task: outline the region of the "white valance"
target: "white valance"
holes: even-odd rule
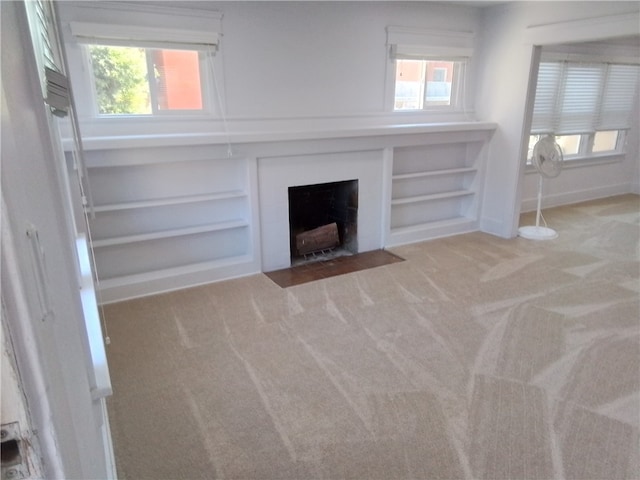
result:
[[[408,59],[415,58],[426,59],[433,58],[453,60],[472,57],[474,36],[473,32],[463,31],[437,30],[412,27],[387,26],[387,44],[390,49],[391,59]]]
[[[187,49],[214,48],[219,44],[219,34],[214,31],[200,31],[166,28],[144,27],[132,25],[110,24],[87,22],[70,22],[71,33],[79,42],[116,45],[130,45],[156,47],[160,46],[167,47],[183,48]]]
[[[61,19],[68,26],[65,30],[65,35],[71,35],[71,39],[81,43],[87,43],[147,47],[210,50],[218,46],[222,32],[222,14],[216,10],[187,8],[177,6],[151,5],[144,2],[131,3],[121,2],[83,2],[69,11],[73,14]]]

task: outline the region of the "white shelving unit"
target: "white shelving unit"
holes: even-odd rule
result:
[[[93,217],[89,221],[92,241],[103,302],[180,287],[187,276],[196,284],[199,277],[204,282],[244,273],[254,269],[249,169],[247,160],[242,158],[205,158],[200,149],[180,148],[180,160],[173,160],[171,152],[156,156],[156,162],[149,158],[151,152],[137,149],[98,151],[89,167],[89,179],[95,204]]]
[[[387,245],[392,246],[476,230],[478,217],[480,180],[483,163],[484,142],[473,139],[451,143],[440,143],[394,148],[391,184],[390,229]]]
[[[160,199],[134,202],[128,202],[116,204],[98,206],[93,209],[97,213],[131,209],[144,208],[163,206],[176,205],[188,203],[195,203],[245,197],[246,193],[238,189],[237,191],[223,192],[211,194],[195,195],[189,195],[181,197],[165,198]]]
[[[169,230],[153,232],[135,235],[115,237],[98,240],[94,240],[93,245],[94,249],[118,245],[124,245],[151,241],[155,240],[194,235],[212,232],[235,229],[244,227],[248,227],[248,223],[242,220],[234,221],[184,228],[176,228]]]

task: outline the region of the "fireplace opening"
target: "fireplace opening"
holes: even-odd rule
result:
[[[314,261],[332,258],[338,256],[354,254],[358,252],[357,237],[358,180],[349,180],[336,182],[288,187],[291,264],[294,265],[310,261]]]

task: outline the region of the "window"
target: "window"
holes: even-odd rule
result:
[[[464,68],[461,62],[432,60],[397,59],[396,64],[396,71],[394,101],[394,110],[421,110],[433,107],[450,107],[458,102],[455,94],[456,90],[452,88],[455,78],[459,77],[458,73]]]
[[[438,67],[434,66],[433,69],[432,81],[437,82],[446,82],[448,79],[448,72],[453,66],[454,65],[450,64],[445,67]]]
[[[471,32],[438,31],[407,27],[388,26],[387,31],[387,43],[389,47],[393,74],[392,91],[392,110],[397,111],[429,111],[436,112],[461,110],[463,104],[465,68],[472,51],[473,37]]]
[[[612,131],[602,131],[596,132],[594,136],[594,140],[592,150],[595,153],[615,151],[617,149],[618,141],[620,134],[616,129]]]
[[[575,157],[579,155],[581,151],[582,139],[582,135],[563,135],[561,136],[556,136],[555,140],[561,148],[563,153],[563,157],[570,159],[571,157]],[[528,153],[528,163],[531,160],[535,144],[546,135],[540,134],[542,135],[530,135]]]
[[[152,49],[136,47],[97,45],[87,45],[90,59],[97,112],[103,115],[132,114],[159,114],[167,112],[203,111],[203,99],[200,66],[203,61],[203,55],[193,50]]]
[[[73,9],[73,13],[93,21],[69,21],[65,29],[70,46],[70,56],[78,85],[75,90],[80,93],[83,118],[101,118],[96,125],[115,124],[101,119],[135,115],[139,118],[175,115],[200,115],[214,113],[213,98],[223,98],[215,82],[214,63],[218,69],[220,62],[214,62],[219,43],[221,15],[217,12],[167,7],[121,4],[105,7],[96,2]],[[116,10],[120,19],[125,19],[129,23],[112,22]]]
[[[599,62],[555,61],[541,61],[538,77],[532,122],[528,160],[530,160],[533,145],[543,134],[553,134],[567,159],[592,157],[623,152],[625,134],[630,125],[630,117],[634,99],[637,94],[640,74],[640,66]]]

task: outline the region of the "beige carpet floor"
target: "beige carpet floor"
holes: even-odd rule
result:
[[[282,289],[263,274],[106,306],[105,313],[111,340],[108,350],[114,393],[108,402],[118,470],[121,479],[633,479],[639,478],[640,372],[639,196],[629,195],[545,211],[546,220],[561,234],[557,240],[542,242],[521,239],[505,240],[478,232],[392,249],[407,261]],[[526,214],[522,224],[531,224],[534,215]]]

